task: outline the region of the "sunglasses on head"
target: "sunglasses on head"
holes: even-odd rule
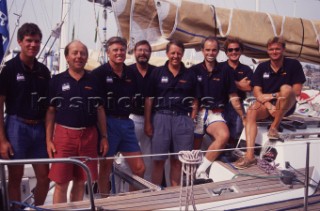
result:
[[[232,51],[239,52],[240,50],[240,48],[228,48],[227,51],[230,52],[234,52]]]

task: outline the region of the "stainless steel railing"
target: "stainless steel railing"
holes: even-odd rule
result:
[[[2,205],[4,210],[8,210],[10,209],[9,204],[8,193],[6,185],[5,166],[6,165],[11,165],[28,164],[53,163],[70,163],[75,164],[83,168],[86,173],[87,177],[87,182],[90,200],[90,206],[89,208],[79,209],[77,210],[90,210],[94,211],[95,209],[94,199],[92,187],[92,179],[90,171],[88,167],[81,161],[77,159],[73,158],[55,158],[53,159],[32,159],[10,160],[6,160],[0,159],[0,179],[1,183]],[[85,157],[80,157],[83,158],[87,158]],[[90,158],[87,159],[90,160]]]

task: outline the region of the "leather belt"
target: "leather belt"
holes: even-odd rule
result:
[[[31,125],[36,125],[44,122],[44,120],[38,120],[26,119],[19,117],[17,117],[18,120],[26,124]]]
[[[221,113],[225,110],[219,108],[217,109],[212,109],[211,111],[214,113]]]
[[[167,115],[178,116],[184,115],[185,116],[190,116],[190,113],[186,112],[181,112],[173,110],[159,110],[155,112],[158,113]]]
[[[107,118],[110,117],[118,119],[129,119],[129,115],[107,115]]]

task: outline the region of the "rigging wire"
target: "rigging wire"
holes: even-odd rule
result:
[[[274,0],[272,0],[272,1],[276,14],[279,15],[279,13],[276,5]]]
[[[47,10],[47,7],[45,6],[45,2],[41,0],[38,4],[40,4],[41,7],[44,15],[44,21],[46,25],[47,30],[48,29],[52,29],[50,28],[52,27],[50,23],[54,22],[53,21],[48,14],[49,14]],[[53,9],[54,7],[52,6],[51,8]],[[53,17],[52,14],[51,17]]]

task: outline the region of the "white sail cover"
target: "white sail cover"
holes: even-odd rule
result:
[[[256,12],[236,9],[216,8],[215,6],[186,0],[117,0],[111,2],[118,22],[118,26],[122,36],[128,40],[130,49],[139,40],[146,39],[152,44],[153,50],[163,50],[169,39],[178,39],[185,43],[186,47],[191,47],[198,48],[203,38],[210,36],[216,36],[222,44],[227,36],[231,36],[236,37],[242,40],[245,46],[244,55],[254,58],[267,58],[266,47],[267,40],[274,36],[282,36],[286,41],[286,56],[296,58],[301,61],[320,64],[320,51],[319,46],[320,34],[320,20],[310,20],[276,15],[260,12]]]

